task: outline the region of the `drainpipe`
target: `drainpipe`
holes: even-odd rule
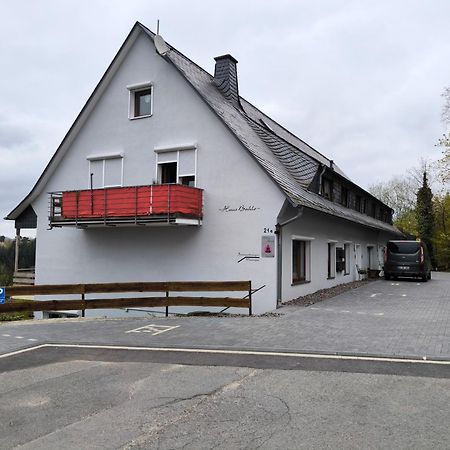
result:
[[[319,177],[319,195],[322,195],[322,178],[324,173],[326,169],[326,167],[327,166],[323,165]]]
[[[282,228],[285,226],[301,217],[303,214],[303,207],[299,207],[296,215],[293,217],[283,222],[278,222],[275,227],[275,233],[277,237],[277,308],[281,306],[282,288]]]

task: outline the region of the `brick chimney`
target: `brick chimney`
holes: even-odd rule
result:
[[[224,55],[213,58],[216,60],[214,76],[214,82],[225,98],[231,102],[235,106],[240,108],[238,88],[237,69],[236,65],[238,61],[234,57],[229,54]]]

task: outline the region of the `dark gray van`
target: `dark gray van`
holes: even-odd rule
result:
[[[426,246],[423,242],[408,240],[394,240],[388,242],[385,254],[384,272],[384,276],[386,280],[399,277],[419,277],[425,282],[431,278],[431,264]]]

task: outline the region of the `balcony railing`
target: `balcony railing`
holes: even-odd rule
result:
[[[203,190],[183,185],[173,184],[156,185],[127,187],[119,187],[74,191],[56,192],[50,193],[49,217],[50,227],[74,226],[83,228],[95,226],[144,225],[159,224],[200,225],[202,217],[203,197]]]

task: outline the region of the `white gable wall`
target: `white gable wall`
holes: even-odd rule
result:
[[[276,261],[274,257],[238,263],[241,254],[260,254],[264,228],[274,230],[277,215],[285,199],[281,192],[248,153],[172,65],[156,54],[152,42],[141,34],[46,186],[33,205],[38,217],[36,276],[36,284],[57,283],[137,281],[251,279],[254,287],[268,286],[255,296],[254,311],[261,312],[274,308],[276,296]],[[89,188],[89,155],[124,153],[123,185],[128,186],[151,184],[156,177],[156,157],[154,149],[193,143],[197,144],[197,187],[204,189],[204,219],[201,227],[143,227],[105,228],[82,230],[67,228],[48,230],[48,192],[84,189]],[[153,117],[128,120],[129,91],[126,86],[151,80],[153,87]],[[220,212],[225,205],[235,209],[242,206],[259,208],[253,211]]]

